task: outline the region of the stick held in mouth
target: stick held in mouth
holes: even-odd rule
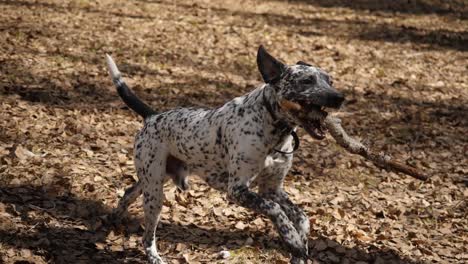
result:
[[[328,116],[324,122],[330,133],[339,145],[346,149],[348,151],[354,154],[358,154],[371,161],[378,167],[385,169],[385,170],[403,173],[425,182],[429,177],[421,172],[417,169],[394,160],[389,156],[383,153],[378,153],[374,152],[369,149],[356,139],[350,137],[346,132],[341,125],[341,119],[332,116]]]
[[[284,99],[279,102],[281,103],[279,103],[282,108],[290,111],[291,110],[298,111],[302,110],[302,107],[297,103],[287,100]]]
[[[350,137],[346,132],[341,125],[341,119],[331,116],[327,116],[324,121],[324,123],[329,132],[339,145],[341,146],[351,153],[360,155],[374,163],[378,167],[391,171],[403,173],[425,182],[429,177],[413,167],[404,164],[393,159],[389,156],[383,153],[379,153],[373,152],[356,139]],[[290,111],[300,111],[303,109],[299,104],[286,100],[280,102],[281,107]]]

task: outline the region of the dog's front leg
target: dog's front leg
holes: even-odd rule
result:
[[[271,200],[279,204],[288,217],[293,223],[295,228],[300,235],[305,247],[305,250],[308,251],[308,236],[310,229],[309,219],[302,209],[291,201],[283,188],[283,182],[292,164],[292,155],[291,155],[281,157],[284,159],[275,159],[276,161],[262,171],[261,175],[259,175],[258,183],[259,189],[259,194],[266,199]],[[295,257],[293,257],[290,263],[298,264],[307,263],[307,260]]]
[[[260,214],[267,216],[273,223],[282,239],[292,254],[297,258],[307,258],[307,248],[304,244],[303,239],[279,204],[271,200],[263,198],[258,194],[249,190],[248,186],[251,179],[252,178],[251,173],[259,169],[247,163],[238,161],[234,167],[230,172],[229,179],[228,194],[228,198],[235,203],[239,205],[252,210]]]
[[[290,200],[286,192],[282,190],[278,190],[274,192],[264,193],[263,192],[262,196],[275,202],[279,204],[288,217],[293,223],[298,233],[299,233],[308,253],[308,235],[310,231],[310,227],[309,218],[301,208]],[[306,259],[302,259],[293,257],[290,263],[298,264],[307,263]]]

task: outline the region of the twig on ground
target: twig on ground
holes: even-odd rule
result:
[[[420,180],[424,181],[428,179],[429,177],[421,172],[416,168],[409,166],[392,159],[392,158],[384,153],[376,153],[369,149],[359,141],[355,139],[350,137],[346,132],[341,125],[341,119],[332,116],[328,116],[325,120],[325,124],[328,130],[338,144],[344,148],[348,151],[354,154],[358,154],[371,161],[378,167],[382,168],[389,171],[398,172],[406,174]]]

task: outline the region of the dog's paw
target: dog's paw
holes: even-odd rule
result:
[[[293,224],[288,218],[284,212],[277,208],[273,208],[272,211],[279,211],[278,215],[274,221],[278,232],[284,243],[287,248],[292,255],[299,258],[307,258],[308,252],[307,242],[305,242],[301,235],[296,229]],[[278,206],[278,204],[274,204]]]
[[[179,175],[172,177],[173,181],[173,182],[180,191],[186,191],[190,189],[190,186],[188,182],[188,178],[186,176],[180,175]]]
[[[121,215],[115,212],[112,212],[108,214],[101,217],[102,220],[104,225],[107,225],[105,226],[116,228],[122,225],[122,219]]]
[[[299,257],[292,256],[290,262],[292,264],[306,264],[308,263],[307,259],[297,258]]]
[[[166,264],[166,263],[161,257],[157,256],[157,258],[151,258],[149,259],[149,263],[154,264]]]
[[[181,180],[177,186],[181,191],[186,191],[190,189],[190,185],[189,184],[187,178],[184,178],[184,180]]]
[[[299,234],[295,229],[289,229],[283,228],[283,230],[280,229],[280,233],[283,238],[283,240],[291,253],[293,257],[295,257],[301,259],[307,259],[308,255],[308,249],[306,245],[304,243]]]
[[[147,253],[148,255],[148,262],[152,264],[166,264],[166,262],[160,257],[158,253],[154,252],[150,252],[152,253]]]

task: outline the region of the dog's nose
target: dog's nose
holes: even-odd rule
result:
[[[338,92],[336,92],[328,94],[326,101],[326,105],[327,107],[338,108],[341,106],[345,99],[344,95],[343,94]]]

